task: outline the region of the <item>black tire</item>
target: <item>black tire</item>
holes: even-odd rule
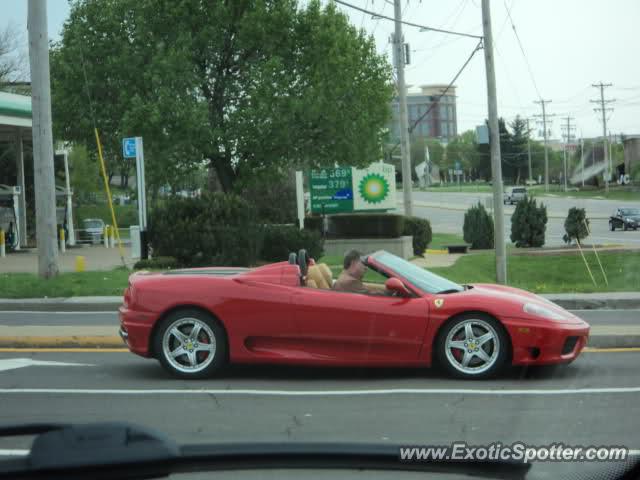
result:
[[[610,231],[615,231],[615,226],[613,222],[611,220],[609,223],[610,227]]]
[[[501,323],[489,315],[481,313],[465,313],[457,316],[448,321],[439,331],[434,345],[435,359],[438,365],[446,371],[449,376],[464,379],[484,379],[496,377],[507,365],[511,356],[511,346],[509,337]],[[495,339],[485,342],[490,344],[485,347],[479,345],[471,349],[477,352],[481,348],[486,356],[491,359],[490,366],[477,366],[477,372],[469,371],[476,367],[471,363],[478,354],[468,351],[472,354],[470,366],[465,372],[461,364],[463,359],[456,360],[456,355],[451,352],[455,351],[451,348],[448,355],[446,344],[450,335],[471,321],[476,324],[472,326],[473,336],[484,331],[490,334]],[[466,338],[456,341],[465,342]]]
[[[184,308],[173,312],[162,319],[155,332],[153,340],[153,351],[163,368],[177,378],[188,379],[198,379],[211,377],[214,373],[222,369],[228,363],[228,348],[226,332],[219,322],[209,314],[197,309]],[[168,332],[175,327],[189,339],[182,343],[175,336]],[[175,357],[171,361],[168,354],[169,349],[177,350],[179,347],[186,352]],[[202,327],[197,339],[189,338],[195,327],[195,322]],[[196,363],[196,367],[190,367],[188,363],[190,358],[192,354]],[[212,345],[203,350],[198,350],[206,345]],[[198,368],[198,362],[205,364]],[[166,350],[164,342],[168,342]],[[189,330],[190,323],[194,326]],[[213,339],[207,338],[213,335]],[[213,353],[210,352],[213,346]]]
[[[623,231],[628,231],[628,226],[626,222],[623,222]]]

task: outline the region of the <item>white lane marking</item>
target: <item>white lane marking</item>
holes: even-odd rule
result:
[[[28,449],[0,449],[0,456],[25,456],[29,454],[30,450]]]
[[[201,394],[228,395],[279,396],[351,396],[374,395],[412,394],[421,395],[437,394],[492,395],[496,396],[507,395],[554,395],[589,394],[640,393],[640,387],[613,387],[609,388],[544,389],[429,389],[411,388],[344,390],[282,390],[238,389],[89,389],[35,388],[0,388],[0,394],[57,394],[80,395],[195,395]]]
[[[117,310],[109,311],[84,311],[80,312],[76,311],[69,312],[59,311],[32,311],[10,310],[0,310],[0,315],[5,314],[31,314],[54,315],[113,315],[118,313]]]
[[[71,363],[63,362],[47,361],[43,361],[35,360],[27,358],[16,358],[14,359],[4,359],[0,360],[0,372],[15,369],[27,367],[32,366],[95,366],[92,364]]]

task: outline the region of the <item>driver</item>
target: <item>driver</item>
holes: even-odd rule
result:
[[[366,287],[362,281],[364,275],[367,268],[363,261],[361,252],[355,250],[351,250],[345,254],[343,265],[344,269],[341,273],[333,286],[333,290],[354,293],[358,293],[372,295],[386,295],[385,291],[379,290],[374,290]]]

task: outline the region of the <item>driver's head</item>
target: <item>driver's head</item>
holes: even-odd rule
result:
[[[366,267],[362,260],[362,253],[356,250],[351,250],[345,254],[343,265],[345,271],[347,271],[351,276],[355,278],[362,279],[366,270]]]

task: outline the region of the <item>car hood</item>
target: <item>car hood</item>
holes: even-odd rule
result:
[[[640,216],[634,215],[630,215],[628,216],[623,216],[623,219],[626,220],[631,220],[636,222],[640,222]]]
[[[490,299],[502,309],[508,310],[507,314],[523,318],[538,318],[545,321],[560,323],[582,324],[584,321],[565,309],[545,298],[530,292],[520,289],[503,285],[491,284],[473,284],[472,289],[467,291],[476,295]],[[534,316],[523,311],[522,306],[527,303],[535,303],[543,306],[563,316],[563,320],[552,320]]]

